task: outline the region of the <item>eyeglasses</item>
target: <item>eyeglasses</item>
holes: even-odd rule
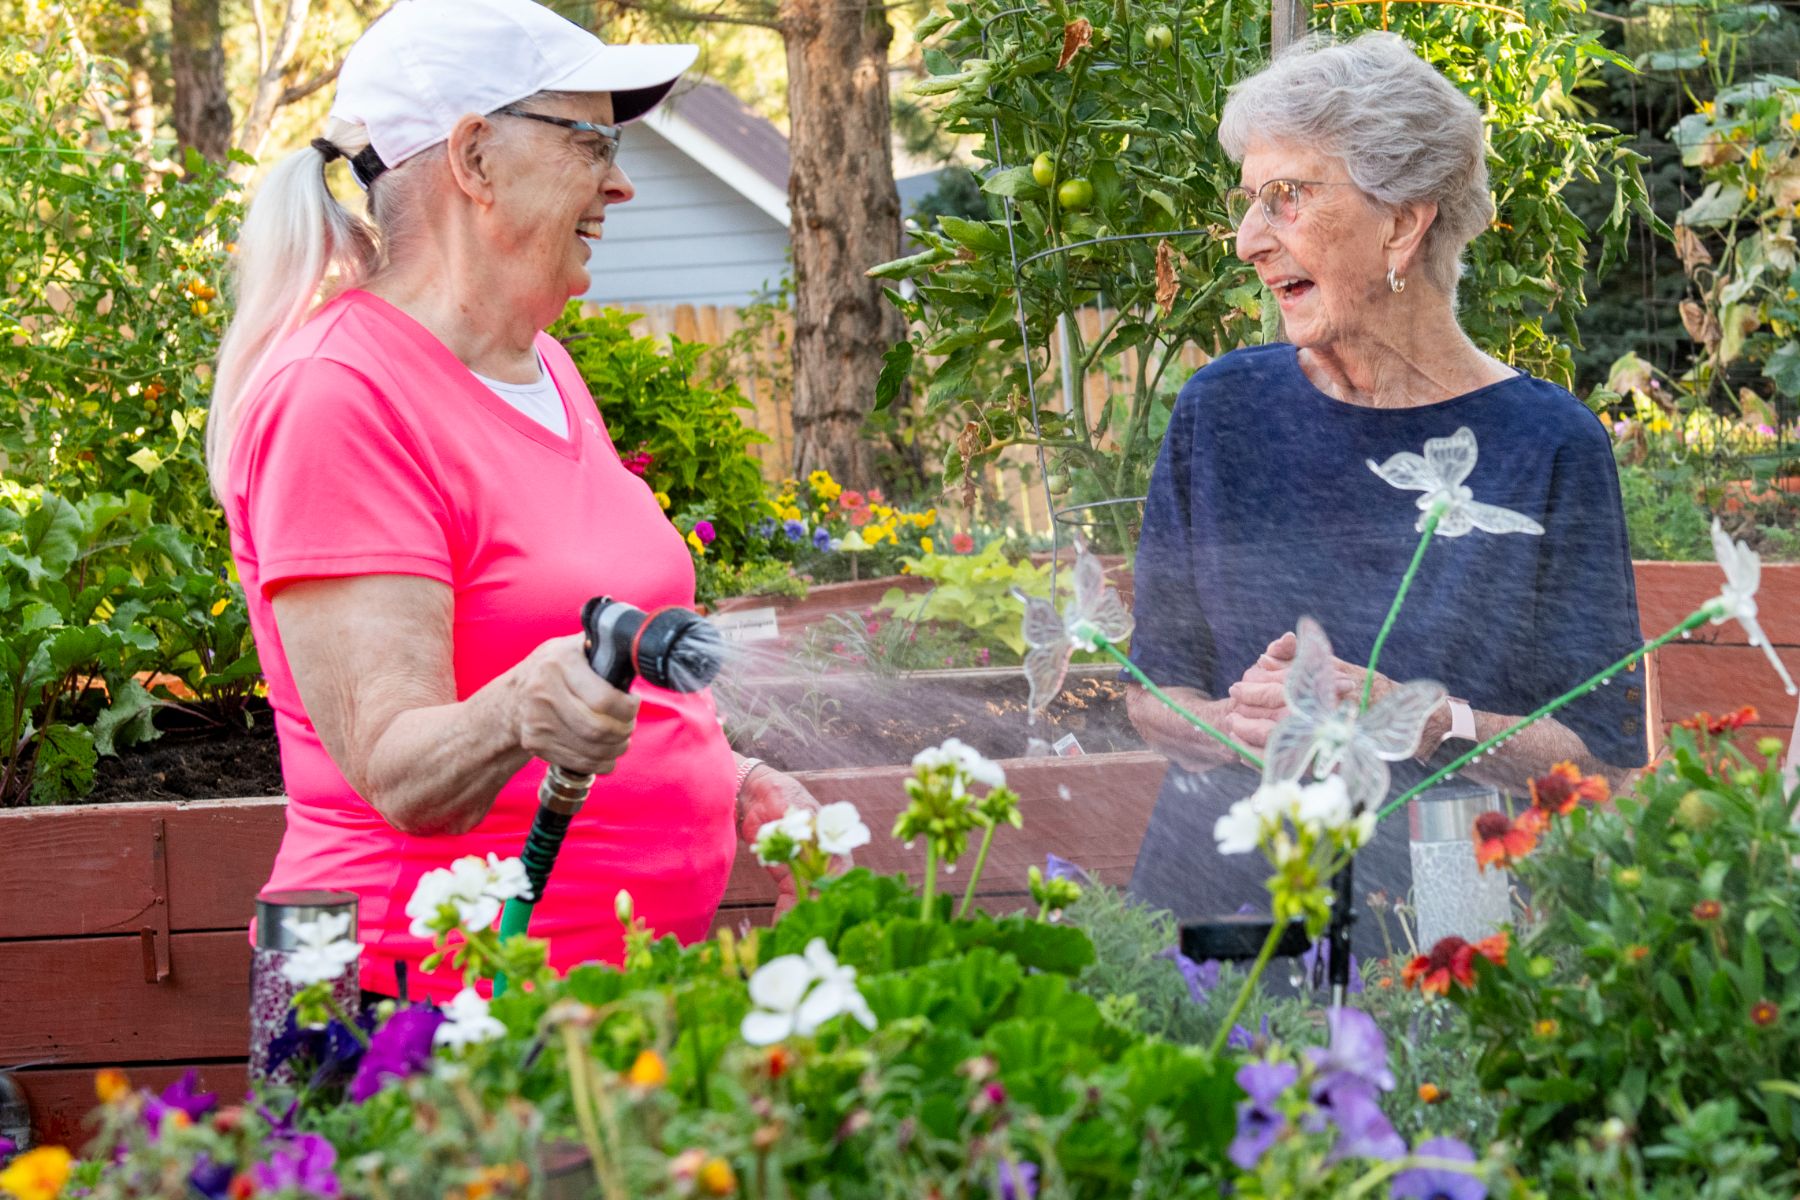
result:
[[[1349,186],[1346,182],[1335,182],[1280,179],[1270,179],[1254,192],[1241,186],[1228,189],[1225,193],[1226,210],[1232,229],[1239,228],[1254,202],[1259,202],[1266,220],[1271,226],[1279,228],[1292,225],[1297,218],[1305,189],[1326,186]]]
[[[591,157],[594,165],[604,170],[610,169],[617,160],[622,131],[621,126],[592,123],[521,110],[508,106],[496,110],[493,114],[533,120],[567,129],[578,134],[593,134],[594,138],[577,138],[574,143],[583,148]]]

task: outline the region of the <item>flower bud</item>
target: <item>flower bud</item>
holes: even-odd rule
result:
[[[1616,886],[1625,891],[1635,891],[1642,885],[1642,873],[1638,869],[1628,867],[1619,869],[1615,874],[1614,879]]]
[[[1526,963],[1528,975],[1533,979],[1540,980],[1548,978],[1554,970],[1554,961],[1550,958],[1542,955],[1533,957]]]
[[[628,925],[632,923],[634,916],[634,905],[632,897],[628,891],[620,889],[615,896],[615,913],[621,925]]]

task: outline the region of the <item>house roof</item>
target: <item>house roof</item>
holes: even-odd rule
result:
[[[785,227],[791,222],[787,199],[790,159],[787,139],[775,125],[746,108],[729,90],[703,79],[686,86],[645,117],[646,124]]]

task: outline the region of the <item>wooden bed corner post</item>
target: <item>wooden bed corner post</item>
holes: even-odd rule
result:
[[[1307,32],[1307,5],[1305,0],[1271,0],[1271,37],[1270,42],[1271,58],[1278,56],[1289,46],[1305,37]]]

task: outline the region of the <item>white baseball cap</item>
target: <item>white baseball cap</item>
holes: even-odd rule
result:
[[[613,95],[615,124],[639,119],[667,96],[677,78],[697,59],[698,47],[691,45],[607,45],[590,32],[534,0],[399,0],[352,45],[338,77],[331,116],[364,126],[382,167],[392,167],[444,140],[465,114],[486,114],[542,91],[607,92]]]

